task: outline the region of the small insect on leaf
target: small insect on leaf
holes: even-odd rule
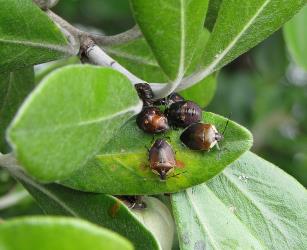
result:
[[[155,174],[159,175],[161,180],[165,181],[167,176],[168,176],[173,172],[175,167],[176,167],[176,163],[175,154],[171,146],[166,140],[162,139],[157,139],[154,143],[149,151],[149,157],[150,167]]]

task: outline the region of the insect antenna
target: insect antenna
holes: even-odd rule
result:
[[[188,171],[185,171],[178,173],[171,176],[168,178],[175,177],[176,177],[187,172]]]
[[[225,134],[225,132],[228,126],[230,118],[231,118],[232,113],[229,114],[231,115],[229,115],[226,123],[222,133],[223,137]]]

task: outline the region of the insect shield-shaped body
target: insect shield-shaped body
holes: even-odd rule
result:
[[[135,85],[135,87],[137,91],[138,95],[142,100],[144,104],[144,106],[152,106],[153,104],[153,92],[149,84],[147,83],[139,83]]]
[[[160,179],[164,181],[169,174],[173,172],[175,167],[176,167],[176,163],[175,154],[171,146],[166,140],[162,139],[157,139],[152,146],[149,151],[149,157],[150,167],[154,173],[160,176]]]
[[[172,93],[168,96],[164,98],[158,100],[154,102],[154,105],[165,105],[169,106],[174,103],[176,102],[183,101],[184,101],[184,98],[182,96],[175,92]]]
[[[172,125],[180,127],[186,127],[190,125],[191,124],[198,122],[202,119],[202,111],[200,107],[195,103],[191,101],[180,101],[172,104],[166,111],[167,116],[170,123]]]
[[[180,139],[187,147],[193,150],[201,150],[208,151],[216,145],[219,141],[223,139],[223,135],[219,133],[214,125],[210,124],[198,123],[196,123],[191,125],[181,134]]]
[[[161,112],[158,108],[154,107],[145,107],[138,115],[136,119],[137,124],[140,129],[147,133],[153,133],[153,134],[167,131],[169,128],[168,121],[166,117],[163,112]]]

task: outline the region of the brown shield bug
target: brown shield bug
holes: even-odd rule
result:
[[[175,154],[171,146],[166,140],[162,139],[157,139],[151,147],[149,151],[149,157],[150,167],[154,173],[160,176],[160,179],[164,181],[169,174],[173,172],[175,167],[176,167],[176,163]]]
[[[125,195],[121,195],[119,196],[115,196],[118,198],[128,206],[128,208],[133,209],[141,210],[146,208],[147,207],[144,201],[143,200],[143,196],[139,196],[135,195],[131,196]]]
[[[168,120],[164,113],[160,111],[157,107],[145,107],[137,116],[136,120],[138,127],[147,133],[153,133],[153,134],[167,131],[169,129]]]
[[[158,100],[153,103],[156,105],[165,105],[169,106],[174,103],[177,102],[186,100],[182,97],[182,96],[175,92],[172,93],[168,96],[164,98]]]
[[[184,130],[180,137],[180,140],[189,148],[193,150],[199,150],[210,151],[210,149],[214,147],[219,141],[223,139],[223,134],[219,133],[214,125],[210,124],[198,123],[196,123],[191,125],[185,130]]]
[[[166,111],[166,114],[169,121],[171,125],[177,126],[180,127],[186,127],[190,125],[191,124],[198,122],[202,119],[202,111],[200,107],[195,103],[191,101],[181,101],[173,103]]]
[[[143,102],[144,104],[144,106],[152,106],[153,104],[153,97],[154,95],[152,90],[149,84],[147,83],[139,83],[134,85],[137,91],[138,95]]]

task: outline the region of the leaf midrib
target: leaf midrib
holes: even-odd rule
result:
[[[72,47],[67,45],[63,46],[56,45],[54,44],[50,44],[42,42],[34,42],[22,40],[15,40],[1,39],[0,37],[0,44],[1,42],[4,43],[15,44],[20,45],[27,46],[35,48],[49,49],[60,52],[65,54],[69,54],[74,55],[74,51]]]

